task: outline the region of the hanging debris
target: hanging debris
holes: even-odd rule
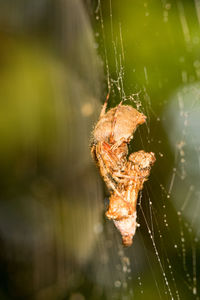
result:
[[[93,141],[91,151],[93,157],[99,167],[101,175],[111,193],[109,200],[109,208],[105,215],[110,219],[113,219],[115,225],[121,233],[124,246],[130,246],[137,227],[136,216],[137,218],[136,210],[137,200],[139,191],[143,189],[143,183],[147,180],[150,173],[150,170],[156,159],[154,153],[147,153],[142,150],[131,154],[128,158],[128,145],[133,137],[135,131],[139,125],[145,123],[146,117],[131,106],[120,104],[106,112],[107,102],[106,101],[101,111],[99,120],[95,127],[93,134]]]

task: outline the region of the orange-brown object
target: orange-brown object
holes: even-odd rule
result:
[[[133,134],[139,125],[145,123],[146,117],[131,106],[119,104],[117,107],[111,109],[106,113],[101,116],[95,128],[94,133],[94,138],[97,142],[120,143],[123,141],[129,142],[131,139]]]
[[[155,163],[155,156],[153,152],[147,153],[143,151],[138,151],[130,155],[127,163],[124,172],[118,175],[121,179],[117,187],[117,190],[113,192],[110,198],[109,208],[105,215],[110,219],[113,219],[116,226],[120,232],[122,236],[123,244],[126,246],[130,246],[132,243],[132,239],[135,233],[137,225],[136,218],[136,208],[138,195],[139,191],[143,189],[143,183],[147,180],[150,173],[151,166]]]
[[[100,169],[100,172],[109,190],[116,190],[116,183],[118,180],[117,176],[113,176],[114,172],[122,171],[124,168],[127,160],[128,148],[127,144],[128,144],[133,136],[133,134],[138,126],[139,125],[145,122],[146,118],[143,114],[138,112],[137,110],[130,106],[124,106],[120,104],[114,108],[110,109],[107,113],[106,110],[107,103],[106,101],[101,111],[100,118],[98,122],[95,127],[93,134],[93,141],[92,145],[91,150],[92,155]]]
[[[143,151],[132,153],[127,162],[128,149],[128,145],[133,136],[133,134],[139,125],[145,122],[146,118],[144,115],[132,107],[127,105],[125,106],[120,104],[106,112],[107,102],[105,102],[101,112],[99,120],[95,127],[93,134],[93,143],[91,149],[92,155],[100,169],[100,172],[108,188],[111,192],[109,209],[106,213],[106,216],[114,221],[115,225],[121,233],[124,246],[130,246],[132,243],[132,238],[135,233],[137,224],[136,221],[136,208],[138,193],[142,188],[145,181],[149,175],[151,165],[155,162],[155,157],[153,153],[146,153]]]

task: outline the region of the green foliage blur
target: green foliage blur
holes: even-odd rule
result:
[[[151,105],[156,112],[161,112],[166,100],[179,86],[185,83],[191,83],[199,80],[199,54],[200,50],[198,10],[196,10],[195,3],[188,1],[179,1],[175,2],[165,1],[141,1],[137,0],[133,2],[127,1],[122,4],[121,1],[111,1],[111,10],[109,1],[101,1],[105,31],[105,43],[107,50],[110,71],[112,77],[117,78],[116,61],[116,53],[121,56],[124,72],[124,81],[125,91],[127,95],[141,90],[145,87],[151,100]],[[104,46],[101,40],[100,47],[100,51],[104,56]],[[98,31],[101,32],[101,26],[99,18],[98,21]],[[116,50],[112,47],[114,42]],[[187,74],[185,79],[184,73]],[[109,14],[112,13],[112,18]]]

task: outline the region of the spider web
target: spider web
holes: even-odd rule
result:
[[[199,299],[199,254],[199,160],[200,149],[199,138],[199,103],[200,91],[199,76],[200,64],[195,50],[199,43],[195,29],[199,30],[198,26],[200,10],[199,0],[189,5],[180,0],[174,5],[168,1],[157,1],[153,4],[148,1],[141,3],[137,1],[121,5],[117,2],[99,0],[95,8],[95,25],[97,46],[104,62],[104,68],[107,78],[107,88],[110,93],[110,106],[116,106],[121,100],[128,104],[132,105],[147,116],[147,124],[138,129],[130,146],[130,153],[141,149],[155,152],[157,160],[149,179],[140,195],[137,208],[138,220],[140,226],[137,230],[132,247],[126,250],[121,247],[118,234],[107,219],[104,227],[106,234],[105,240],[100,242],[103,250],[99,259],[103,265],[97,269],[97,282],[105,287],[105,295],[109,300],[112,294],[113,299],[189,299]],[[152,56],[158,62],[154,69],[152,61],[141,62],[141,57],[146,53],[139,55],[140,65],[136,63],[138,50],[145,51],[145,45],[150,47],[153,40],[148,41],[143,45],[140,38],[131,44],[127,39],[132,35],[137,37],[143,29],[147,31],[148,18],[150,14],[154,14],[157,19],[157,26],[165,26],[165,30],[169,30],[166,38],[170,40],[174,38],[170,28],[174,15],[177,15],[177,35],[180,36],[177,42],[178,48],[182,43],[184,48],[172,57],[179,66],[173,68],[177,73],[174,82],[170,78],[170,71],[164,73],[161,66],[159,71],[159,64],[167,65],[171,51],[161,52],[161,58]],[[141,27],[135,28],[130,28],[130,18],[137,17],[133,10],[142,15],[142,22],[136,21]],[[191,9],[196,23],[192,24],[189,15]],[[154,71],[157,82],[157,88],[153,81]],[[156,35],[162,34],[162,30],[152,32]],[[194,68],[188,67],[191,61]],[[174,40],[172,46],[177,47]]]

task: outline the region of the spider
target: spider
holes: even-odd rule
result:
[[[117,185],[119,178],[118,172],[119,173],[123,172],[127,160],[128,150],[128,145],[130,141],[133,137],[133,134],[138,126],[139,125],[145,122],[146,118],[143,114],[138,112],[137,110],[130,106],[126,105],[122,105],[122,101],[120,104],[106,112],[107,105],[109,97],[109,93],[103,106],[101,111],[99,120],[96,125],[93,134],[93,142],[91,147],[91,151],[92,155],[100,169],[100,172],[109,190],[114,191],[119,194],[117,189]]]
[[[135,131],[139,125],[145,123],[146,117],[131,106],[120,104],[106,112],[109,95],[108,94],[106,100],[102,108],[99,119],[93,132],[93,142],[91,148],[92,155],[99,167],[101,175],[111,193],[109,207],[106,215],[109,219],[113,219],[115,225],[121,233],[124,246],[130,246],[137,227],[136,216],[136,209],[138,194],[140,190],[142,190],[144,181],[146,181],[150,173],[150,169],[155,161],[155,156],[153,152],[146,153],[142,150],[131,154],[127,160],[128,152],[128,145],[133,137]]]

